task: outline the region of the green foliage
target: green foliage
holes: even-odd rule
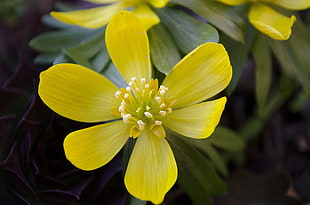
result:
[[[237,41],[243,42],[244,34],[243,36],[242,28],[244,23],[242,18],[235,12],[233,8],[213,0],[173,0],[170,2],[186,7],[199,15],[204,18],[212,24],[232,38]]]
[[[180,49],[184,54],[188,53],[200,45],[207,42],[218,42],[219,36],[217,31],[214,27],[209,24],[201,22],[189,15],[183,11],[175,9],[167,8],[163,8],[161,9],[157,9],[156,11],[162,20],[162,22],[173,38]]]
[[[179,169],[178,183],[182,188],[192,199],[195,203],[200,204],[210,204],[210,194],[222,194],[226,193],[226,185],[220,178],[211,164],[205,156],[204,156],[195,148],[194,141],[191,143],[187,143],[191,140],[179,136],[175,134],[170,133],[167,138],[173,150]],[[202,144],[198,146],[206,151],[209,147],[202,145]],[[201,140],[203,144],[206,140]],[[221,164],[220,167],[224,165]]]
[[[174,66],[181,58],[181,56],[176,45],[174,41],[162,24],[161,23],[157,25],[156,25],[148,31],[149,41],[150,41],[151,53],[151,58],[153,63],[158,70],[163,73],[168,74]]]

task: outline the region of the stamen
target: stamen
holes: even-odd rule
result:
[[[162,125],[162,121],[155,121],[154,123],[157,125]]]
[[[144,88],[145,87],[147,89],[149,89],[149,84],[145,84]]]
[[[126,90],[130,92],[131,92],[132,88],[128,86],[127,88],[126,86]]]
[[[125,111],[125,106],[119,106],[119,109],[118,109],[121,114]]]
[[[140,92],[140,89],[139,88],[135,88],[136,91],[139,92]]]
[[[146,81],[146,79],[145,78],[141,78],[141,82],[145,83]]]
[[[159,111],[159,114],[163,116],[166,116],[166,111]]]
[[[141,109],[141,107],[140,107],[136,109],[137,114]]]
[[[146,108],[146,110],[150,110],[151,108],[151,107],[147,105]]]
[[[136,81],[136,77],[132,77],[131,80],[132,81]]]
[[[155,100],[159,103],[161,102],[161,97],[157,96],[156,98],[155,96]]]
[[[115,95],[116,98],[120,98],[118,97],[120,96],[122,92],[120,91],[116,91],[114,95]]]
[[[168,88],[162,85],[160,85],[160,89],[167,91],[168,91]]]
[[[124,96],[125,99],[129,97],[129,94],[127,93],[125,93]]]
[[[159,108],[163,109],[162,108],[166,107],[166,104],[165,103],[161,103],[159,107]]]
[[[126,110],[125,109],[126,104],[124,100],[123,99],[119,108],[119,112],[122,113]]]
[[[170,108],[167,108],[168,113],[172,113],[172,108],[168,107]]]
[[[138,120],[137,123],[139,127],[139,128],[141,131],[144,130],[145,123],[141,120]]]
[[[162,85],[160,87],[160,93],[159,91],[160,95],[162,95],[166,93],[167,90],[168,92],[168,88]]]
[[[144,112],[144,115],[149,118],[153,118],[153,115],[149,112]]]
[[[128,122],[131,117],[131,114],[124,114],[123,116],[123,120],[125,123],[129,123]]]

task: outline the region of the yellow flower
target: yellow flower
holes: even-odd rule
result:
[[[78,25],[83,27],[90,28],[98,28],[103,26],[107,24],[115,14],[122,10],[134,7],[133,12],[144,22],[146,29],[150,28],[154,25],[160,22],[159,18],[152,10],[149,5],[159,8],[163,7],[167,4],[169,0],[84,0],[90,2],[104,4],[108,5],[101,6],[94,8],[74,11],[62,12],[54,12],[54,11],[50,13],[53,17],[65,23]]]
[[[166,77],[160,87],[157,79],[152,79],[149,45],[145,27],[138,17],[127,11],[122,11],[114,16],[108,25],[106,32],[106,42],[108,51],[113,62],[122,76],[129,85],[124,88],[118,88],[103,76],[83,66],[67,63],[54,65],[40,74],[39,94],[44,103],[57,113],[71,119],[84,122],[105,122],[105,123],[70,133],[64,140],[64,148],[67,159],[74,165],[83,170],[93,170],[106,164],[120,151],[130,136],[137,139],[128,164],[124,179],[127,190],[134,196],[142,200],[148,200],[158,204],[162,202],[165,195],[177,180],[177,167],[173,153],[165,137],[167,128],[187,137],[202,139],[211,135],[218,123],[226,102],[225,97],[205,102],[201,102],[214,96],[224,89],[231,80],[232,70],[227,52],[221,44],[213,43],[206,43],[198,47],[181,60]]]
[[[252,2],[249,12],[248,16],[249,20],[254,27],[258,30],[272,38],[278,40],[286,40],[290,37],[291,33],[291,29],[293,25],[296,20],[295,16],[288,17],[283,15],[271,8],[271,5],[275,5],[283,8],[289,10],[301,10],[306,9],[310,7],[310,0],[217,0],[219,1],[232,6],[239,5],[245,3]]]

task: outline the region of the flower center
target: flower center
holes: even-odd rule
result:
[[[146,82],[146,79],[144,78],[138,80],[134,77],[133,77],[126,88],[122,88],[115,93],[115,97],[120,100],[120,106],[115,108],[116,109],[115,113],[123,118],[123,122],[131,126],[130,131],[130,137],[137,138],[146,128],[153,132],[156,136],[161,137],[165,137],[166,135],[164,128],[162,126],[162,120],[168,115],[172,112],[172,106],[176,101],[175,97],[166,98],[165,95],[169,88],[162,86],[158,87],[158,79],[151,79],[150,82]]]

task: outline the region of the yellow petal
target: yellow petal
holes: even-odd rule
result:
[[[234,6],[249,2],[251,0],[216,0],[218,1],[228,5]]]
[[[136,6],[133,12],[139,17],[144,24],[146,29],[146,30],[150,29],[153,25],[158,24],[160,21],[159,17],[155,14],[149,6],[145,4],[141,4],[141,5]]]
[[[214,131],[220,120],[221,115],[224,109],[226,101],[226,97],[222,97],[222,98],[215,100],[202,103],[175,110],[163,120],[163,125],[180,134],[188,137],[200,139],[209,137]]]
[[[281,14],[269,7],[263,4],[260,4],[256,3],[252,5],[250,9],[248,18],[252,25],[258,30],[272,38],[278,40],[286,40],[290,37],[291,33],[291,28],[296,20],[296,16],[287,17]]]
[[[117,68],[127,83],[130,81],[132,77],[136,77],[137,79],[144,78],[148,80],[151,78],[151,72],[150,55],[149,44],[145,27],[139,18],[132,13],[128,11],[121,11],[113,17],[107,27],[106,34],[106,43],[109,54],[114,64]]]
[[[148,0],[149,3],[153,6],[159,8],[166,6],[166,4],[170,1],[168,0]]]
[[[46,105],[54,111],[59,114],[70,119],[85,122],[97,122],[111,120],[117,118],[112,113],[111,108],[117,105],[118,101],[113,94],[117,91],[117,87],[104,77],[97,73],[80,65],[66,63],[55,65],[40,74],[39,90],[38,91],[41,98]]]
[[[98,168],[104,165],[110,161],[120,150],[125,144],[128,138],[128,127],[121,121],[115,121],[113,122],[99,125],[76,131],[71,133],[65,138],[64,142],[64,146],[65,154],[68,160],[75,166],[80,169],[85,170],[93,170]]]
[[[197,103],[209,98],[217,94],[225,88],[230,82],[232,75],[232,70],[228,55],[223,45],[215,43],[205,43],[194,50],[181,60],[174,68],[170,74],[168,74],[163,83],[168,89],[166,96],[171,97],[175,96],[177,100],[173,107],[173,109]]]
[[[109,5],[97,7],[95,8],[80,10],[63,12],[54,12],[54,11],[50,13],[54,18],[65,23],[77,25],[82,27],[91,28],[98,28],[103,26],[106,25],[115,14],[122,9],[122,7],[121,3],[117,3]]]
[[[279,6],[286,9],[291,10],[302,10],[310,8],[310,1],[308,0],[263,0],[264,2],[268,2]]]
[[[168,143],[165,138],[159,138],[153,135],[150,130],[146,130],[142,135],[138,137],[131,156],[129,162],[126,172],[125,177],[125,183],[126,187],[130,194],[142,200],[152,201],[154,204],[158,204],[162,202],[165,196],[165,195],[174,184],[177,178],[177,167],[174,156],[170,147]]]

